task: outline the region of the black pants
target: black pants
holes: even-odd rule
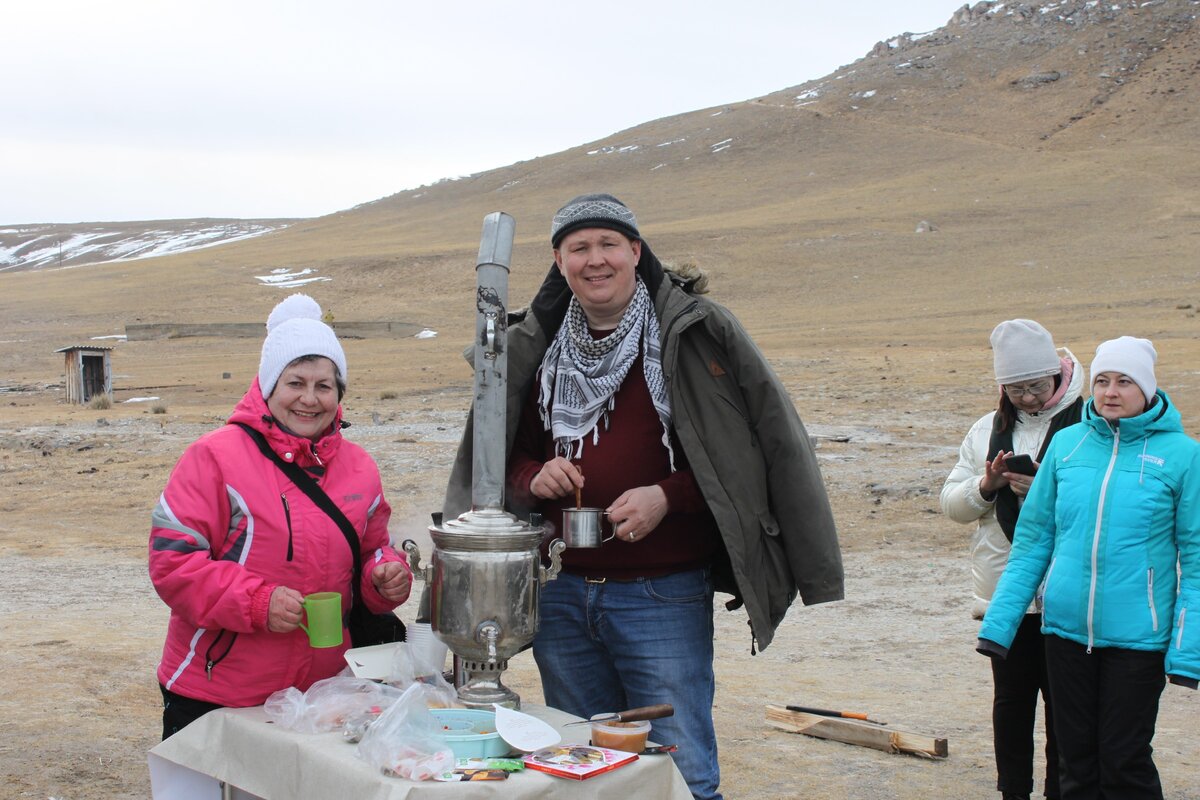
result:
[[[1046,651],[1052,701],[1060,754],[1060,782],[1063,800],[1162,800],[1163,794],[1157,770],[1152,760],[1152,744],[1159,702],[1165,684],[1164,653],[1115,648],[1094,648],[1088,654],[1086,646],[1051,635],[1046,637]]]
[[[1058,753],[1046,666],[1044,637],[1040,631],[1040,615],[1027,614],[1021,624],[1005,659],[992,659],[994,694],[992,721],[998,779],[997,788],[1000,792],[1028,796],[1034,788],[1034,733],[1039,692],[1045,704],[1046,750],[1045,797],[1059,798]]]
[[[221,708],[220,704],[214,704],[185,697],[172,692],[160,685],[163,697],[164,706],[163,715],[163,736],[164,740],[208,712]]]

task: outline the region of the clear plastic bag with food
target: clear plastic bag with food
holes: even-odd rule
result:
[[[428,708],[448,708],[461,706],[456,689],[444,678],[441,667],[428,658],[422,658],[422,651],[412,648],[406,643],[401,643],[395,648],[392,658],[390,684],[405,689],[415,684],[421,687]]]
[[[398,700],[391,704],[366,731],[357,747],[359,757],[386,774],[414,780],[430,780],[454,770],[455,758],[443,734],[440,724],[430,713],[425,701],[422,684],[413,683],[403,693]]]
[[[335,676],[315,683],[304,693],[292,687],[275,692],[267,699],[264,708],[267,718],[282,728],[303,733],[321,733],[341,730],[348,719],[358,718],[365,714],[377,714],[400,698],[403,693],[395,687],[360,678],[344,676]]]

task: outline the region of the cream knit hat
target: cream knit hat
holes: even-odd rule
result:
[[[331,360],[336,367],[338,384],[344,389],[347,381],[347,366],[344,352],[332,328],[323,322],[321,308],[310,296],[295,293],[277,304],[267,319],[267,336],[263,344],[258,375],[260,388],[264,399],[270,397],[282,372],[293,360],[308,355],[322,356]]]
[[[1061,371],[1062,365],[1050,333],[1036,321],[1025,319],[1014,319],[999,323],[991,334],[990,340],[994,353],[994,372],[997,383],[1003,385],[1034,379],[1040,377],[1057,374]]]
[[[1151,342],[1146,339],[1127,336],[1103,342],[1098,346],[1090,368],[1090,378],[1093,383],[1098,375],[1107,372],[1124,374],[1134,381],[1143,392],[1148,405],[1153,403],[1156,395],[1157,385],[1154,368],[1157,358],[1157,353]]]

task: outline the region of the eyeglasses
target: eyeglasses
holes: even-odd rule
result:
[[[1026,394],[1036,396],[1045,393],[1053,387],[1053,379],[1046,379],[1031,384],[1023,385],[1005,385],[1003,389],[1010,399],[1019,399]]]

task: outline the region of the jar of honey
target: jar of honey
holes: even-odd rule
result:
[[[592,722],[591,727],[591,742],[593,746],[602,747],[627,752],[638,753],[644,749],[651,729],[651,723],[645,720],[630,722],[611,721],[607,722]]]

